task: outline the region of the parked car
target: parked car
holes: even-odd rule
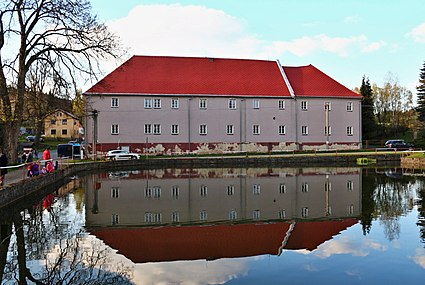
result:
[[[27,141],[30,142],[34,142],[35,140],[35,136],[34,135],[30,135],[26,137]],[[40,142],[44,140],[43,139],[41,136],[39,139]]]
[[[410,143],[408,143],[403,140],[398,139],[396,140],[389,140],[385,143],[385,147],[389,148],[402,149],[406,150],[409,149],[413,149],[414,145]]]
[[[107,152],[106,157],[107,160],[116,160],[135,159],[140,159],[141,155],[136,153],[130,153],[129,151],[117,149],[115,150],[111,150]]]
[[[80,144],[59,144],[57,148],[57,156],[60,157],[77,158],[81,158],[81,149]]]

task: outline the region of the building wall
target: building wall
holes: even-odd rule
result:
[[[159,152],[163,153],[193,151],[201,152],[246,151],[257,151],[261,152],[298,149],[298,142],[305,150],[309,147],[318,148],[326,147],[324,102],[331,102],[331,109],[329,113],[331,132],[329,139],[331,145],[335,148],[358,148],[360,140],[360,101],[347,99],[309,98],[295,100],[291,98],[276,98],[209,97],[134,96],[91,96],[89,98],[89,108],[98,110],[98,150],[105,151],[122,146],[130,146],[131,151],[150,152]],[[89,143],[93,142],[93,118],[87,117],[86,136]],[[144,99],[161,99],[161,107],[148,109],[144,105]],[[145,124],[149,124],[153,127],[156,123],[161,126],[160,134],[145,134]],[[114,123],[119,126],[119,134],[111,135],[111,127]],[[308,111],[302,111],[299,106],[303,100],[308,101]],[[170,108],[172,99],[179,99],[179,109]],[[171,127],[175,123],[179,128],[178,136],[171,134]],[[308,136],[301,135],[301,129],[303,125],[308,126]],[[204,99],[207,103],[207,108],[202,110],[199,106],[199,101]],[[229,99],[234,99],[236,103],[236,109],[229,109]],[[347,112],[346,106],[347,102],[353,102],[353,112]],[[353,126],[353,135],[349,137],[346,133],[347,126]],[[118,107],[111,107],[111,98],[118,98]],[[200,134],[200,125],[207,125],[207,134]],[[227,134],[227,125],[233,125],[234,134]],[[285,109],[279,109],[279,100],[284,100]],[[279,134],[279,126],[285,126],[285,134]],[[258,135],[253,132],[254,124],[259,126]],[[259,104],[259,108],[252,107],[255,99]]]

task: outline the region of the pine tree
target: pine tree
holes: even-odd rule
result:
[[[419,86],[416,87],[417,91],[417,103],[418,105],[416,109],[418,113],[418,118],[420,122],[425,122],[425,61],[423,65],[423,66],[420,70]]]
[[[374,106],[373,93],[372,88],[370,84],[369,79],[364,76],[362,80],[362,84],[360,88],[360,93],[363,97],[362,104],[362,129],[363,139],[366,140],[373,138],[376,133],[376,125],[374,111]]]

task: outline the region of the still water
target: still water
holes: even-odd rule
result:
[[[110,172],[76,177],[40,201],[1,217],[0,276],[3,284],[279,284],[424,284],[425,280],[425,196],[425,176],[405,169],[360,168],[215,168],[211,169],[175,169]]]

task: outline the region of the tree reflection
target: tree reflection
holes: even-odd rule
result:
[[[2,271],[2,284],[55,284],[134,284],[130,281],[132,269],[121,262],[115,262],[111,260],[112,250],[105,246],[102,242],[95,239],[91,239],[80,231],[81,227],[62,219],[70,219],[69,215],[58,215],[58,211],[64,210],[64,204],[47,207],[44,201],[28,210],[13,215],[13,228],[7,238],[4,238],[0,250],[0,263]],[[7,254],[9,245],[9,257]]]

